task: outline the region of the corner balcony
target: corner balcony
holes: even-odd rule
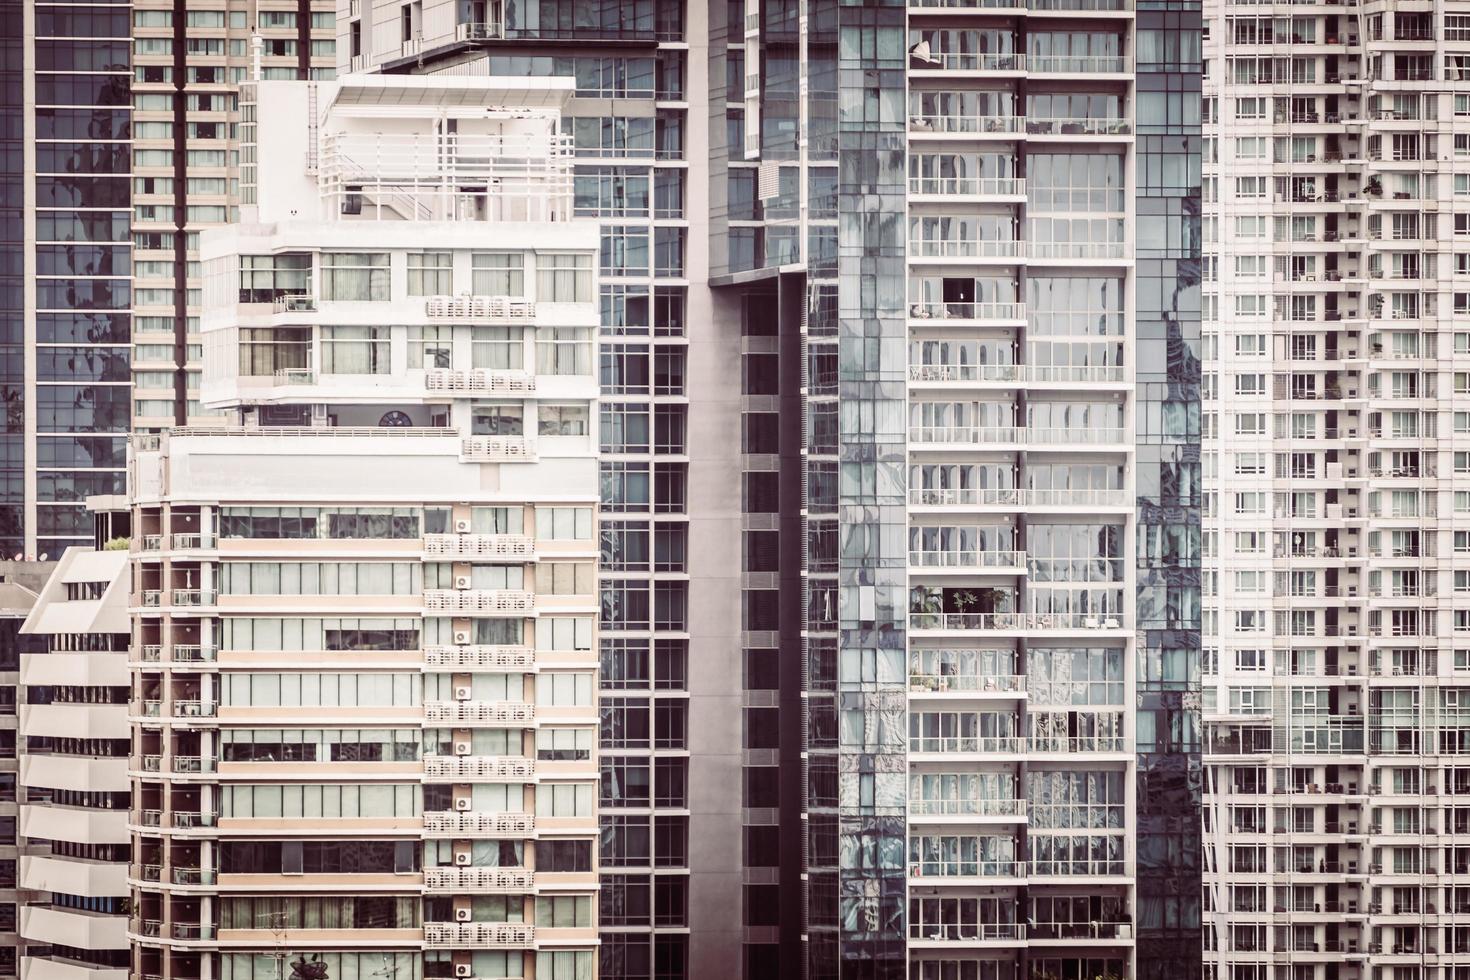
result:
[[[481,589],[430,589],[423,591],[424,607],[427,612],[438,612],[497,615],[530,613],[534,607],[535,593],[521,590]]]
[[[423,927],[425,948],[434,949],[527,949],[535,946],[535,926],[521,922],[472,922],[468,923],[426,922]]]
[[[990,675],[950,673],[936,674],[919,673],[911,671],[909,675],[909,689],[911,698],[950,695],[961,698],[977,695],[996,695],[1006,697],[1024,697],[1026,693],[1026,678],[1021,675]]]
[[[457,533],[453,534],[425,534],[424,539],[424,560],[452,559],[475,560],[526,560],[535,556],[535,539],[525,535]]]
[[[456,723],[468,725],[497,725],[510,724],[531,725],[535,718],[535,706],[529,703],[467,700],[452,701],[426,701],[424,707],[425,721],[432,723]]]
[[[522,671],[532,669],[535,664],[534,651],[528,647],[489,645],[431,645],[424,648],[425,667],[449,669],[482,669],[498,671]]]
[[[451,810],[447,811],[426,811],[423,818],[425,835],[437,837],[455,837],[459,836],[492,839],[510,839],[530,836],[534,832],[535,820],[533,814],[512,812],[487,812],[468,810]]]
[[[452,756],[430,755],[423,758],[425,780],[480,782],[529,782],[535,778],[535,760],[525,757],[495,756]]]
[[[427,892],[445,894],[524,894],[534,890],[534,873],[528,870],[504,868],[443,867],[424,869],[424,887]]]
[[[428,391],[468,395],[493,394],[534,394],[537,389],[536,375],[523,371],[478,369],[460,370],[437,368],[427,370],[424,376],[425,386]]]
[[[965,138],[990,135],[1005,137],[1012,137],[1025,131],[1026,119],[1020,116],[996,116],[973,113],[945,113],[919,112],[909,115],[909,132],[912,138],[959,136]]]

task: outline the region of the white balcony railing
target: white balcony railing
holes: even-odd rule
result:
[[[467,462],[534,462],[536,457],[535,451],[529,440],[523,436],[472,436],[461,439],[461,458]]]
[[[464,589],[432,589],[424,591],[424,604],[426,611],[499,614],[510,613],[525,613],[533,610],[535,594],[521,590],[468,588]]]
[[[464,533],[460,534],[426,534],[424,540],[424,552],[426,557],[434,558],[483,559],[526,559],[535,555],[535,539],[525,535]]]
[[[497,839],[508,837],[529,836],[534,830],[534,816],[530,813],[465,811],[426,811],[424,815],[424,833],[432,835],[454,836],[459,835]]]
[[[529,948],[535,945],[535,928],[532,924],[521,922],[427,922],[423,925],[425,946],[431,948],[472,949],[492,949]]]
[[[953,445],[973,445],[1018,444],[1055,446],[1084,445],[1088,446],[1123,445],[1126,441],[1126,429],[1109,426],[1061,428],[1044,428],[1013,426],[963,426],[920,425],[910,427],[910,443]]]
[[[956,196],[1025,196],[1027,184],[1023,178],[1003,177],[936,177],[910,176],[909,181],[909,193],[915,195]]]
[[[466,295],[454,296],[440,295],[428,297],[425,304],[426,316],[432,319],[527,322],[536,319],[536,303],[518,297],[481,295]]]
[[[533,649],[526,647],[475,644],[462,646],[440,645],[425,646],[424,658],[425,666],[454,669],[474,668],[510,671],[525,670],[534,666],[535,660]]]
[[[475,369],[465,370],[431,369],[425,372],[425,385],[428,391],[471,394],[524,394],[533,393],[538,389],[535,375],[525,371]]]
[[[1103,613],[1025,612],[963,613],[917,612],[911,611],[909,615],[910,628],[922,630],[987,631],[1069,631],[1119,630],[1126,627],[1126,622],[1120,615]]]
[[[528,870],[484,867],[442,867],[424,869],[424,884],[427,891],[443,893],[494,894],[518,894],[528,892],[534,888],[534,873]]]
[[[427,701],[424,706],[425,720],[431,722],[455,722],[468,724],[531,724],[535,717],[534,705],[523,702],[512,702],[464,700],[460,701]]]
[[[535,761],[529,757],[509,756],[453,756],[432,755],[424,757],[424,774],[427,779],[462,779],[477,781],[525,782],[533,779],[535,775]]]
[[[916,320],[935,319],[998,320],[1020,320],[1026,317],[1025,303],[1007,302],[924,302],[910,303],[909,317]]]
[[[952,551],[911,549],[909,553],[909,565],[926,568],[1001,568],[1005,569],[1024,568],[1026,563],[1026,552],[1011,550],[958,550]]]

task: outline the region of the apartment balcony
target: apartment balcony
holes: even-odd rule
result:
[[[934,571],[989,572],[998,574],[1023,575],[1027,573],[1026,552],[1005,550],[935,551],[917,550],[911,549],[909,553],[909,563],[912,568]]]
[[[1029,509],[1038,508],[1133,509],[1134,499],[1126,490],[1094,489],[959,488],[939,488],[911,487],[909,491],[909,503],[915,506],[963,509],[968,508]]]
[[[535,593],[521,590],[485,589],[429,589],[424,591],[424,607],[427,612],[439,612],[500,615],[511,614],[523,615],[532,612],[535,602]]]
[[[1121,616],[1095,613],[1029,612],[983,612],[975,613],[909,612],[909,629],[961,634],[974,633],[1087,633],[1117,634],[1127,629],[1127,622]]]
[[[425,316],[431,320],[450,320],[459,322],[528,324],[535,321],[536,314],[536,303],[522,298],[508,296],[468,295],[450,296],[440,295],[425,298]],[[534,379],[531,383],[534,391]]]
[[[572,216],[572,138],[548,127],[539,132],[526,131],[503,134],[465,134],[333,132],[321,134],[317,183],[331,214],[350,219],[438,222],[473,220],[496,222],[568,221]]]
[[[1025,753],[1026,740],[1019,736],[957,736],[922,736],[909,738],[909,751],[911,755],[923,754],[948,756],[957,755],[1020,756]]]
[[[33,943],[83,949],[106,950],[127,949],[127,919],[121,915],[88,911],[43,903],[20,905],[17,933]]]
[[[1125,862],[1120,859],[1081,859],[1041,860],[1037,859],[1030,862],[1027,874],[1029,878],[1054,878],[1059,879],[1124,877],[1127,873]]]
[[[937,177],[909,176],[909,193],[910,197],[982,201],[1004,201],[1019,202],[1024,201],[1026,193],[1026,182],[1023,178],[951,176]]]
[[[1025,877],[1025,862],[1011,860],[981,860],[971,862],[911,861],[909,867],[910,888],[949,884],[959,885],[988,884],[996,880],[1019,879]]]
[[[909,675],[909,689],[912,697],[939,696],[953,695],[960,698],[977,695],[993,695],[1015,697],[1024,696],[1026,692],[1026,678],[1021,675],[935,674],[916,673],[911,671]]]
[[[996,116],[973,113],[947,114],[922,112],[909,114],[909,131],[912,138],[959,136],[966,138],[988,135],[1008,137],[1023,133],[1026,127],[1026,116]]]
[[[454,534],[425,534],[424,539],[424,552],[426,560],[443,558],[463,560],[502,560],[525,561],[535,556],[535,538],[526,535],[458,533]]]
[[[424,886],[427,893],[435,894],[527,894],[535,888],[534,873],[528,870],[508,868],[442,867],[424,869]]]
[[[1008,325],[1026,320],[1025,303],[999,302],[980,303],[974,302],[911,302],[909,309],[909,321],[929,321],[933,320],[960,321],[957,325],[978,325],[989,322]]]
[[[427,755],[423,762],[425,780],[434,780],[478,782],[529,782],[535,778],[535,760],[525,757],[495,756],[455,756]]]
[[[1072,365],[1006,364],[923,363],[909,365],[909,381],[921,384],[960,386],[992,383],[1010,386],[1021,384],[1051,385],[1055,384],[1095,386],[1105,384],[1127,384],[1128,380],[1126,368],[1116,365]]]
[[[1132,59],[1124,56],[1098,56],[1042,55],[1032,54],[1027,57],[1027,68],[1031,74],[1062,74],[1070,76],[1105,75],[1130,75],[1134,67]]]
[[[1055,241],[1030,241],[1028,245],[1028,256],[1032,261],[1081,262],[1125,262],[1131,259],[1131,246],[1128,242],[1108,241],[1095,242],[1089,241],[1061,242]]]
[[[1033,943],[1079,945],[1083,947],[1093,943],[1128,944],[1133,940],[1132,922],[1033,922],[1028,925],[1027,938]]]
[[[519,394],[534,394],[538,388],[535,374],[524,371],[479,369],[457,370],[436,368],[427,370],[424,375],[425,386],[428,391],[470,395]]]
[[[498,671],[522,671],[532,669],[535,664],[534,651],[528,647],[489,645],[467,645],[461,646],[431,645],[424,648],[424,662],[427,667],[450,669],[480,669]]]
[[[977,923],[949,924],[937,923],[911,926],[909,933],[909,946],[914,949],[950,949],[992,945],[1014,945],[1026,941],[1027,927],[1020,923]]]
[[[19,980],[128,980],[129,975],[127,967],[104,967],[59,955],[36,955],[29,952],[20,960]]]
[[[465,462],[536,462],[536,453],[533,444],[524,436],[472,436],[461,439],[460,458]]]
[[[531,836],[534,831],[535,821],[531,813],[497,812],[493,813],[470,810],[448,810],[444,811],[426,811],[423,818],[425,835],[437,837],[452,837],[461,836],[492,839],[511,839]]]
[[[172,535],[171,539],[173,551],[182,551],[213,550],[216,546],[216,538],[211,534],[194,532],[196,533],[177,533]]]
[[[426,701],[424,707],[425,721],[432,723],[456,723],[470,725],[533,724],[535,716],[535,707],[530,703],[468,700],[451,701]]]
[[[1011,11],[1021,9],[1034,13],[1054,13],[1125,12],[1133,9],[1132,0],[1027,0],[1023,3],[1018,0],[909,0],[908,7],[911,14],[963,12],[969,10],[990,10]]]
[[[1132,753],[1127,738],[1121,735],[1073,736],[1048,736],[1032,735],[1027,738],[1026,750],[1031,755],[1053,754],[1072,755],[1079,754],[1103,754]]]
[[[907,805],[911,822],[939,823],[993,821],[1009,823],[1026,821],[1027,815],[1027,800],[1021,799],[911,799]]]
[[[1082,137],[1126,137],[1132,135],[1132,120],[1125,117],[1040,117],[1026,116],[1025,129],[1027,135],[1037,136]]]
[[[910,71],[918,72],[969,73],[1024,73],[1027,69],[1027,56],[1021,53],[1005,53],[954,51],[930,52],[923,54],[911,51],[909,57]]]
[[[1040,428],[1027,426],[915,425],[909,428],[910,449],[928,449],[965,448],[983,446],[1044,446],[1062,448],[1102,448],[1115,451],[1126,451],[1131,445],[1128,431],[1121,427],[1105,426],[1062,428]]]
[[[521,922],[471,922],[467,923],[427,922],[423,926],[425,947],[432,949],[529,949],[535,946],[535,926]]]

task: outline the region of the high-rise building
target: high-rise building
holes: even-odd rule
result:
[[[562,121],[574,148],[575,213],[599,222],[600,535],[601,875],[599,968],[601,977],[725,975],[742,960],[742,942],[762,942],[773,909],[799,899],[799,887],[780,895],[768,859],[775,829],[774,777],[763,733],[774,708],[768,691],[743,692],[743,673],[769,669],[742,659],[742,628],[767,636],[770,627],[741,621],[742,448],[739,320],[724,312],[733,301],[708,290],[712,243],[704,222],[710,207],[709,156],[709,21],[727,14],[681,0],[535,3],[364,0],[338,21],[338,70],[448,77],[484,75],[570,76],[576,84]],[[755,851],[763,870],[748,875],[742,855]],[[754,975],[771,975],[764,959]],[[788,848],[800,829],[788,826]]]
[[[1470,815],[1458,798],[1469,790],[1465,667],[1467,532],[1458,529],[1470,499],[1459,487],[1470,461],[1459,440],[1466,428],[1463,315],[1470,309],[1464,199],[1470,155],[1469,14],[1444,6],[1366,2],[1273,11],[1211,2],[1206,13],[1204,232],[1205,244],[1206,656],[1205,950],[1212,976],[1237,980],[1288,976],[1295,980],[1424,980],[1465,976],[1470,962],[1461,916],[1470,910],[1464,882]]]
[[[7,68],[0,98],[9,102],[4,133],[4,263],[0,293],[0,394],[7,406],[0,440],[0,555],[56,556],[68,545],[87,545],[93,526],[82,502],[90,494],[121,494],[129,418],[128,353],[131,297],[129,99],[130,8],[124,4],[27,3],[4,7]]]
[[[201,235],[205,407],[225,412],[226,427],[136,436],[133,454],[133,748],[143,762],[133,779],[133,974],[172,980],[277,980],[281,977],[592,978],[597,941],[596,378],[597,225],[574,217],[570,143],[559,128],[572,81],[550,77],[355,77],[336,82],[258,82],[242,88],[242,223]]]
[[[223,419],[200,403],[202,298],[198,248],[201,230],[239,221],[241,160],[239,90],[250,80],[331,79],[335,73],[335,0],[261,0],[243,5],[214,0],[183,5],[171,0],[137,0],[132,4],[134,143],[133,159],[134,339],[131,379],[135,388],[131,422],[138,431],[154,431],[173,424],[216,425]],[[121,380],[130,377],[124,363]]]
[[[339,69],[432,75],[572,74],[566,126],[575,138],[577,209],[602,223],[602,825],[601,976],[619,978],[698,975],[919,977],[985,980],[1198,974],[1199,234],[1198,5],[1161,0],[1136,10],[1128,0],[1040,0],[1018,5],[772,3],[606,5],[578,9],[377,0],[339,22]],[[661,571],[687,574],[688,622],[659,615]],[[688,528],[688,566],[659,565],[660,521]],[[625,439],[652,377],[653,449]],[[690,313],[677,330],[660,327],[658,296],[674,284]],[[688,423],[687,446],[659,440],[659,406]],[[652,330],[628,313],[649,287],[656,303]],[[627,495],[651,464],[654,491],[632,508]],[[676,280],[659,245],[679,240],[685,257]],[[658,388],[675,351],[687,385]],[[651,565],[632,542],[651,525],[655,543]],[[682,180],[681,210],[659,193]],[[687,486],[671,509],[660,486]],[[689,795],[664,792],[676,772]]]
[[[101,497],[93,519],[102,535],[93,546],[69,548],[53,568],[19,631],[31,645],[21,656],[19,687],[19,887],[22,901],[16,945],[22,980],[62,980],[85,977],[95,980],[127,980],[129,960],[127,909],[129,762],[128,698],[129,578],[125,509],[124,497]],[[19,584],[8,583],[0,588],[20,590]]]

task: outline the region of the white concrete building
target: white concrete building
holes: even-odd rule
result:
[[[136,444],[131,463],[134,510],[134,870],[136,974],[166,978],[275,978],[283,963],[324,964],[331,977],[591,977],[596,963],[596,541],[595,225],[571,219],[569,148],[557,125],[571,82],[557,79],[347,77],[335,83],[246,86],[242,224],[204,235],[204,404],[230,413],[225,430],[180,428]]]
[[[66,550],[20,630],[44,642],[44,652],[26,652],[21,656],[19,721],[20,847],[18,883],[22,897],[19,926],[20,976],[25,980],[123,980],[127,977],[128,829],[128,552],[123,548],[106,550],[78,547]]]
[[[1470,812],[1458,804],[1470,787],[1467,634],[1470,630],[1469,497],[1460,487],[1470,461],[1460,445],[1467,430],[1464,314],[1470,310],[1470,221],[1470,91],[1462,82],[1470,51],[1470,5],[1364,2],[1339,6],[1263,8],[1207,3],[1205,216],[1206,476],[1211,485],[1206,514],[1206,957],[1213,977],[1309,980],[1449,980],[1470,974],[1470,894],[1462,885],[1470,864]]]

